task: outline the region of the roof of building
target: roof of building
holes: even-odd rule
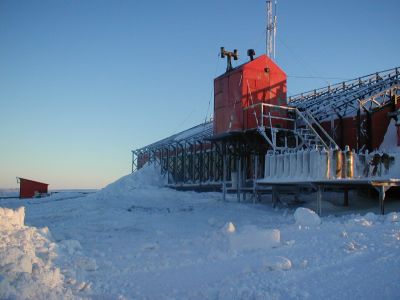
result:
[[[203,123],[178,133],[170,136],[161,140],[146,146],[135,150],[137,151],[141,151],[154,149],[178,143],[181,143],[193,141],[200,141],[209,138],[213,135],[213,121],[208,121],[210,122]]]

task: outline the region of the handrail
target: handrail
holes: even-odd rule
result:
[[[324,140],[323,142],[323,140],[319,135],[316,130],[315,130],[311,124],[297,108],[296,107],[296,112],[303,120],[314,133],[318,138],[319,136],[319,138],[321,142],[327,150],[328,148],[329,150],[328,144],[327,146]]]
[[[321,96],[321,94],[334,92],[335,90],[339,90],[348,88],[352,86],[355,86],[367,83],[371,84],[384,79],[391,78],[397,78],[400,76],[399,67],[394,67],[396,68],[389,69],[382,71],[373,73],[360,77],[340,82],[335,84],[304,92],[289,96],[289,103],[302,100],[304,99],[306,101],[307,98],[317,97]]]
[[[300,116],[300,118],[304,121],[306,125],[314,134],[320,141],[326,149],[330,148],[319,134],[312,125],[312,124],[316,124],[316,125],[326,138],[329,140],[330,144],[337,148],[339,147],[335,142],[323,128],[315,119],[309,112],[305,111],[304,115],[298,108],[294,107],[284,106],[266,103],[257,103],[247,107],[243,110],[253,109],[258,106],[262,106],[261,115],[261,124],[264,124],[263,120],[266,116],[270,121],[270,127],[272,127],[271,119],[283,119],[283,120],[296,122],[296,119],[290,119],[282,117],[271,116],[271,114],[267,115],[264,115],[263,107],[277,108],[288,111],[296,111],[296,116]],[[312,123],[309,121],[310,119]]]
[[[257,103],[244,108],[244,110],[247,110],[255,107],[260,105],[274,108],[278,108],[286,110],[293,110],[297,109],[294,107],[286,106],[276,105],[267,103],[259,102],[261,103]]]
[[[334,148],[339,148],[335,141],[333,140],[325,130],[313,116],[307,111],[305,111],[305,112],[310,119],[312,120],[313,124],[316,124],[317,126],[325,136],[325,137],[329,139],[330,143],[336,147]]]

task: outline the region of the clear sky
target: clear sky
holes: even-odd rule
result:
[[[265,0],[144,1],[92,0],[36,1],[0,0],[0,188],[17,187],[15,176],[29,178],[49,183],[50,189],[65,188],[99,188],[130,172],[131,164],[131,149],[138,148],[162,138],[200,123],[212,112],[212,83],[215,76],[224,72],[226,62],[218,57],[219,46],[229,49],[237,48],[241,57],[239,63],[246,62],[246,49],[254,48],[257,54],[265,53]],[[288,95],[323,86],[346,79],[400,66],[399,12],[400,0],[338,0],[334,1],[306,0],[302,1],[278,0],[277,63],[288,73]],[[297,76],[326,78],[299,78]]]

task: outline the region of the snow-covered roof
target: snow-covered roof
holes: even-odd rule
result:
[[[200,141],[208,138],[212,136],[213,132],[213,121],[208,121],[210,122],[203,123],[186,130],[170,136],[161,140],[141,148],[136,150],[137,151],[146,150],[150,150],[159,148],[174,144],[175,143],[179,143],[195,141]]]
[[[334,118],[354,115],[362,107],[367,110],[371,110],[377,107],[383,106],[391,101],[389,92],[394,91],[398,94],[400,87],[400,68],[396,68],[387,70],[340,83],[289,97],[289,105],[297,108],[302,111],[306,110],[312,114],[314,118],[320,121]]]

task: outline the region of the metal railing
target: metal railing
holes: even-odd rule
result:
[[[400,72],[399,67],[385,71],[379,72],[323,88],[289,97],[288,106],[296,107],[303,112],[307,111],[311,112],[314,118],[320,122],[329,118],[333,115],[343,117],[351,115],[356,111],[363,109],[363,110],[370,111],[376,108],[384,106],[390,103],[392,95],[398,93],[400,88]]]
[[[336,93],[353,88],[354,87],[359,87],[366,84],[372,84],[378,81],[383,80],[389,78],[393,78],[400,79],[400,66],[395,68],[389,69],[383,71],[377,72],[360,77],[341,82],[336,84],[327,86],[317,89],[312,90],[305,92],[289,96],[288,101],[290,105],[295,105],[298,103],[306,101],[307,102],[311,99],[321,97],[325,95]]]
[[[290,131],[302,139],[303,144],[296,143],[296,148],[300,148],[304,145],[309,148],[313,145],[310,144],[310,137],[312,137],[315,142],[314,146],[320,146],[326,149],[335,148],[339,147],[335,142],[323,128],[313,117],[309,112],[302,112],[295,107],[283,106],[266,103],[257,103],[245,108],[244,111],[253,110],[253,113],[260,132],[274,150],[284,150],[289,146],[285,143],[284,147],[276,145],[276,133],[279,131]],[[285,127],[275,127],[276,120],[285,122],[289,122],[292,124]],[[273,110],[286,112],[283,117],[281,113],[274,115]],[[265,129],[269,129],[271,138],[269,138],[265,133]],[[301,130],[305,127],[309,132],[307,135]],[[258,117],[256,112],[259,108],[260,113]],[[294,114],[294,118],[289,116]],[[314,127],[318,128],[319,133]],[[324,138],[320,137],[322,133]],[[299,122],[300,119],[302,123]]]

